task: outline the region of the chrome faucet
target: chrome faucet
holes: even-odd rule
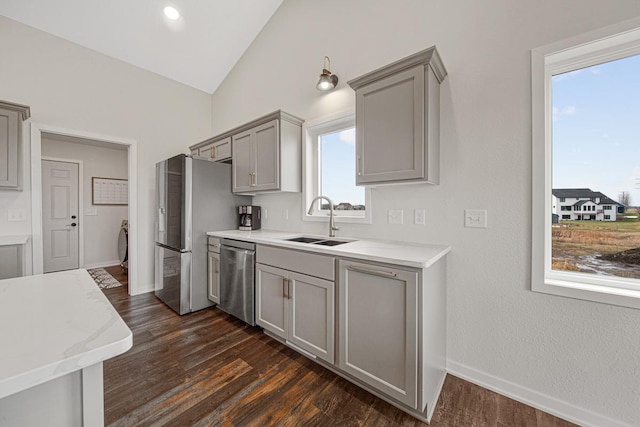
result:
[[[334,212],[333,203],[331,199],[326,196],[321,195],[314,198],[311,202],[308,212],[309,216],[313,214],[313,210],[314,203],[318,200],[325,199],[329,204],[330,213],[329,218],[329,237],[335,237],[335,231],[340,229],[334,225]]]

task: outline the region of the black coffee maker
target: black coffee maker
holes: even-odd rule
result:
[[[254,230],[259,230],[261,227],[261,207],[259,206],[243,205],[238,207],[239,219],[239,230],[243,230],[247,231]]]

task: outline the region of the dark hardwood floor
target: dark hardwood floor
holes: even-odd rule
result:
[[[421,422],[309,360],[305,357],[217,309],[208,309],[180,317],[151,294],[129,297],[124,286],[103,291],[134,333],[134,346],[126,353],[104,363],[105,424],[113,426],[266,426],[270,425],[289,426],[427,426]],[[574,425],[450,375],[446,380],[430,426],[515,426],[564,427]]]
[[[120,265],[116,265],[114,266],[104,267],[105,272],[106,271],[117,280],[126,287],[127,285],[128,287],[128,274],[125,273]]]

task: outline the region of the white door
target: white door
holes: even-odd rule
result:
[[[63,162],[42,160],[43,226],[43,257],[45,273],[79,268],[78,186],[79,164]]]

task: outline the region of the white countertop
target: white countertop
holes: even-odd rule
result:
[[[363,239],[338,236],[334,238],[320,235],[264,230],[250,231],[226,230],[206,233],[211,236],[240,240],[268,245],[352,258],[419,268],[424,268],[428,267],[447,254],[451,250],[450,246],[421,244]],[[354,240],[337,246],[327,246],[287,241],[286,238],[306,236],[332,240]]]
[[[6,236],[0,236],[0,246],[21,245],[22,245],[26,244],[30,236],[26,235],[10,235]]]
[[[132,347],[132,333],[85,269],[0,280],[0,398],[10,395],[122,354]]]

